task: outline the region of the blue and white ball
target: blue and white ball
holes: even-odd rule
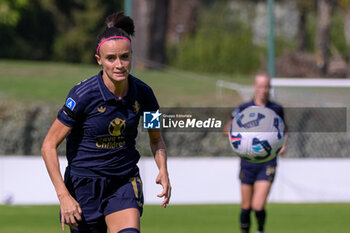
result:
[[[235,154],[244,159],[250,162],[259,163],[271,160],[278,154],[283,145],[285,136],[285,126],[281,117],[277,115],[274,111],[268,108],[259,106],[251,106],[236,115],[232,121],[229,136],[230,143]]]

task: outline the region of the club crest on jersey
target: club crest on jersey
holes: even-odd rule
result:
[[[106,111],[106,107],[101,106],[97,108],[97,111],[101,113],[104,113]]]
[[[70,96],[67,100],[65,106],[66,104],[66,108],[67,107],[71,110],[73,111],[74,107],[75,109],[76,103]]]
[[[116,118],[110,122],[108,129],[109,134],[113,136],[120,136],[125,129],[126,127],[126,121],[121,119],[117,117],[118,118]]]
[[[137,100],[136,99],[134,105],[132,105],[133,108],[135,113],[138,113],[140,108],[140,106]]]

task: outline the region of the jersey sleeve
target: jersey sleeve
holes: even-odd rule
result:
[[[284,122],[285,128],[285,132],[288,132],[288,126],[284,116],[284,109],[281,105],[280,110],[280,114],[279,114],[282,119]]]
[[[280,117],[284,120],[285,120],[284,115],[284,110],[282,106],[280,109]]]
[[[70,127],[74,127],[82,118],[82,114],[84,110],[84,105],[82,101],[79,97],[75,92],[75,88],[73,88],[69,93],[66,99],[65,103],[58,113],[57,118],[60,121],[64,124]]]
[[[238,107],[234,109],[231,114],[232,119],[240,112],[240,108]]]
[[[146,87],[148,88],[145,88],[140,97],[142,99],[141,110],[142,108],[142,113],[146,111],[156,111],[159,109],[159,105],[157,100],[152,89],[150,87]]]
[[[253,101],[249,101],[251,102],[247,102],[240,105],[236,108],[234,110],[232,113],[232,116],[230,117],[234,118],[237,114],[241,112],[248,107],[253,106],[254,106],[254,105]]]

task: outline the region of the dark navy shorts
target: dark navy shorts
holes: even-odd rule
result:
[[[128,176],[118,177],[108,177],[100,176],[89,170],[85,169],[67,167],[65,174],[65,183],[70,193],[78,202],[82,210],[82,221],[78,223],[78,227],[70,230],[75,233],[103,233],[107,232],[107,227],[105,221],[105,216],[118,211],[130,208],[137,208],[142,216],[143,206],[143,201],[142,182],[137,169]]]
[[[272,165],[268,164],[269,165],[261,164],[254,164],[256,165],[248,166],[241,166],[239,177],[241,181],[241,183],[246,184],[253,185],[255,181],[262,180],[266,180],[271,182],[271,184],[274,180],[276,171],[276,165]]]

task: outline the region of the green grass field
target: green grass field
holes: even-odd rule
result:
[[[238,226],[239,206],[235,204],[229,204],[227,205],[177,205],[169,206],[166,210],[159,206],[147,205],[145,207],[141,225],[143,233],[231,233],[235,232],[239,233]],[[350,228],[349,216],[350,210],[350,203],[314,204],[273,204],[267,204],[268,214],[266,228],[266,233],[350,233]],[[58,214],[59,206],[0,206],[0,233],[61,233]],[[251,232],[255,232],[256,225],[254,220]]]
[[[77,83],[98,73],[101,68],[97,65],[91,65],[71,64],[48,62],[18,61],[0,60],[0,98],[5,99],[13,99],[26,102],[47,102],[61,105],[64,101],[70,89]],[[215,82],[219,79],[227,80],[247,84],[251,83],[252,77],[239,75],[232,76],[219,74],[211,75],[204,75],[191,73],[179,70],[170,69],[166,69],[161,71],[133,71],[133,74],[148,84],[152,87],[162,107],[186,106],[232,106],[240,101],[238,94],[232,91],[225,91],[222,100],[216,100],[216,89]]]

